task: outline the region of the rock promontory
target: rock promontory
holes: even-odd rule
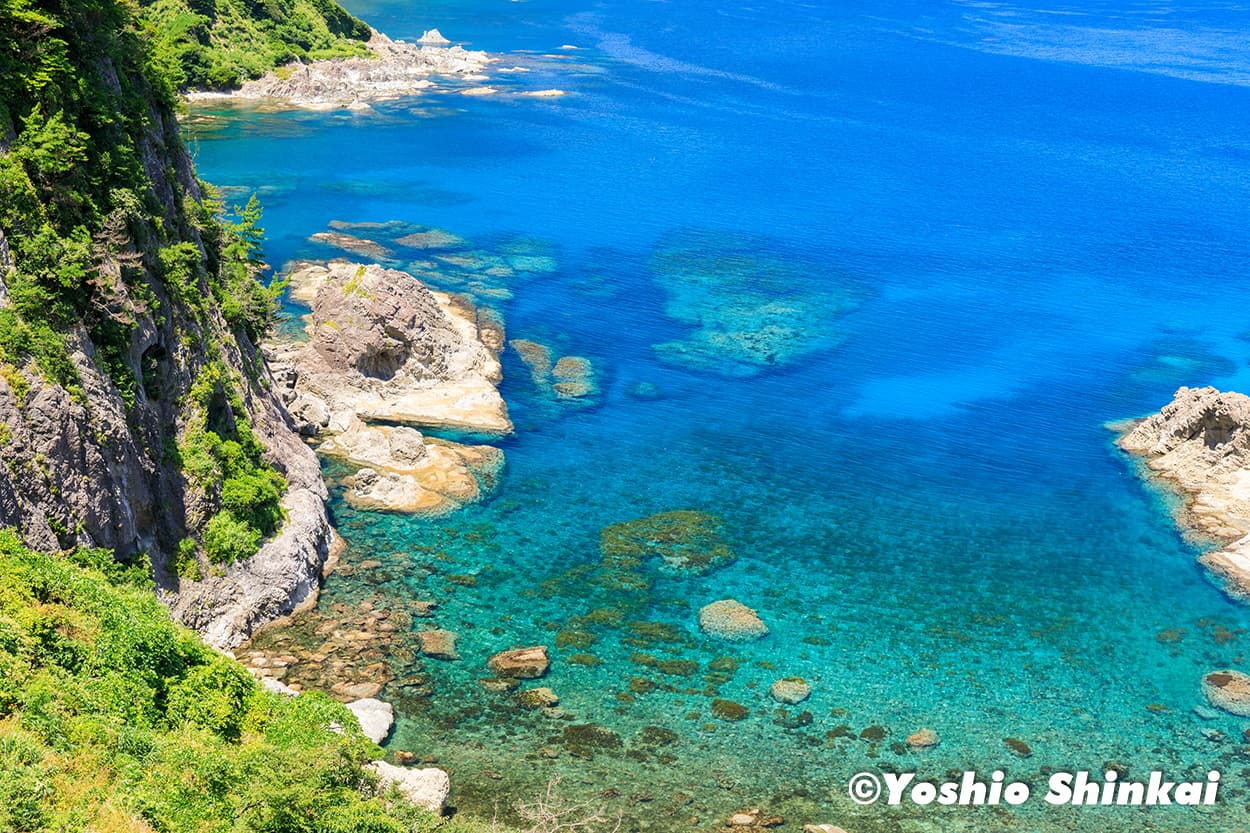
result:
[[[413,95],[436,86],[436,79],[482,80],[482,72],[496,59],[484,52],[467,50],[458,45],[454,46],[436,30],[427,31],[417,43],[396,41],[375,30],[367,44],[369,55],[288,64],[244,83],[234,91],[192,93],[190,99],[230,99],[250,101],[269,101],[296,107],[323,109],[347,107],[366,107],[371,102]]]
[[[1224,580],[1228,593],[1250,601],[1250,397],[1235,392],[1221,392],[1213,388],[1181,388],[1160,412],[1130,426],[1117,441],[1120,448],[1142,459],[1148,475],[1174,491],[1184,501],[1178,509],[1178,522],[1201,543],[1216,545],[1201,556],[1200,561]]]
[[[312,308],[307,320],[308,341],[270,344],[266,349],[283,397],[302,434],[320,441],[320,452],[357,468],[347,479],[346,499],[356,507],[439,515],[481,498],[493,489],[503,467],[503,452],[488,445],[469,445],[426,436],[420,429],[452,429],[499,437],[513,430],[505,404],[496,387],[502,376],[498,353],[503,344],[502,330],[494,319],[482,315],[466,300],[433,291],[407,273],[374,265],[334,261],[323,265],[306,265],[292,273],[291,296]]]

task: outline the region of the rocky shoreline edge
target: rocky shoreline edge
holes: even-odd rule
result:
[[[1107,425],[1118,434],[1117,446],[1141,462],[1141,475],[1180,499],[1175,511],[1176,520],[1189,539],[1204,550],[1198,560],[1221,579],[1226,593],[1242,601],[1250,602],[1250,397],[1234,392],[1222,392],[1212,387],[1194,388],[1182,387],[1159,413],[1142,419]]]
[[[1139,475],[1178,499],[1173,511],[1177,523],[1188,539],[1203,550],[1198,561],[1218,579],[1225,593],[1241,602],[1250,603],[1250,397],[1236,392],[1222,392],[1213,387],[1195,388],[1181,387],[1162,411],[1147,418],[1107,424],[1117,434],[1116,445],[1139,461]],[[1233,715],[1250,716],[1250,674],[1234,669],[1219,669],[1205,674],[1201,681],[1201,694],[1211,706]]]
[[[500,91],[483,83],[491,80],[487,70],[502,59],[483,51],[470,50],[449,41],[435,28],[426,32],[415,42],[397,41],[374,29],[367,45],[370,55],[303,62],[295,61],[275,69],[232,90],[192,90],[184,96],[189,103],[246,102],[288,108],[319,110],[369,110],[373,103],[416,95],[441,88],[440,84],[451,83],[464,96],[494,95]],[[566,91],[558,89],[537,89],[517,92],[519,96],[531,98],[552,98],[566,95]],[[510,66],[498,70],[507,74],[530,72],[526,66]]]

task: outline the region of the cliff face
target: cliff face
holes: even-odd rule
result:
[[[259,624],[286,612],[313,593],[331,539],[318,461],[296,435],[255,344],[273,320],[273,298],[260,283],[255,211],[226,223],[204,193],[177,133],[171,83],[154,68],[129,5],[107,0],[88,3],[15,0],[0,15],[0,148],[0,463],[0,525],[17,527],[27,543],[39,549],[107,547],[123,560],[146,554],[175,615],[221,647],[235,646]]]
[[[1183,498],[1178,520],[1188,532],[1199,537],[1202,544],[1216,544],[1199,558],[1201,562],[1224,580],[1228,592],[1250,601],[1250,396],[1208,388],[1180,388],[1172,401],[1159,412],[1137,423],[1116,442],[1122,449],[1143,459],[1148,473]]]

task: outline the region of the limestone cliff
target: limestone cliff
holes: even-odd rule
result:
[[[171,83],[154,67],[130,4],[103,2],[92,6],[15,0],[19,13],[0,21],[0,262],[0,506],[0,525],[17,527],[28,544],[41,549],[108,547],[122,560],[148,555],[157,585],[179,619],[201,630],[215,646],[235,646],[259,624],[287,611],[312,594],[331,540],[318,461],[294,430],[255,343],[273,320],[272,296],[261,283],[256,212],[229,222],[207,198],[178,135]]]
[[[1200,557],[1201,562],[1225,580],[1227,591],[1250,601],[1250,396],[1208,388],[1181,388],[1160,412],[1132,425],[1116,442],[1122,449],[1143,459],[1149,474],[1184,499],[1177,520],[1203,544],[1216,545]]]

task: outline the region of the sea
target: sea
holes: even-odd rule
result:
[[[455,813],[516,824],[545,795],[635,831],[718,831],[733,812],[756,808],[783,833],[821,822],[855,833],[950,831],[1229,833],[1250,830],[1250,720],[1207,708],[1199,680],[1215,668],[1250,669],[1250,608],[1226,596],[1173,522],[1174,499],[1141,479],[1107,424],[1159,410],[1181,385],[1250,390],[1250,12],[1241,2],[811,0],[347,0],[346,7],[395,39],[437,28],[451,41],[500,55],[485,81],[462,80],[364,110],[304,111],[198,104],[186,118],[199,173],[232,202],[261,197],[270,263],[351,255],[308,238],[331,229],[374,241],[381,261],[498,312],[509,335],[591,363],[595,393],[563,399],[509,347],[501,386],[517,430],[501,440],[507,467],[488,499],[437,519],[354,510],[332,489],[348,569],[328,576],[316,616],[435,601],[435,616],[404,626],[383,697],[396,704],[397,726],[385,745],[450,771]],[[1093,778],[1202,780],[1221,772],[1218,801],[1204,806],[1054,806],[1043,800],[1052,774],[1085,771]],[[967,772],[1031,786],[1027,803],[978,806],[873,802],[848,788],[856,774],[908,773],[937,785]],[[492,653],[531,644],[550,648],[549,687],[560,705],[534,710],[482,685]],[[770,633],[757,641],[725,642],[700,632],[698,610],[726,598],[755,609]],[[415,631],[436,626],[458,634],[459,662],[414,657]],[[773,681],[802,676],[812,695],[791,706],[769,696]],[[904,739],[924,727],[940,735],[938,746],[916,751]]]

